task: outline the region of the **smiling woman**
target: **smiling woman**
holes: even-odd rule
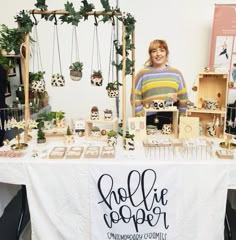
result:
[[[172,94],[177,96],[175,104],[180,112],[185,112],[186,108],[186,103],[188,99],[188,96],[185,82],[181,72],[179,70],[168,65],[168,59],[169,51],[167,43],[163,40],[154,40],[150,43],[148,51],[149,58],[142,69],[138,71],[135,77],[135,89],[134,93],[135,115],[138,116],[144,116],[144,106],[149,105],[156,100],[161,100],[165,101]],[[147,124],[153,124],[153,113],[147,119]]]

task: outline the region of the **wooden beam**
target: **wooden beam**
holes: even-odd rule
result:
[[[123,109],[122,113],[123,127],[122,125],[123,133],[123,139],[122,143],[124,147],[125,142],[126,128],[126,37],[126,29],[124,23],[122,26],[122,45],[123,43],[122,50],[123,50],[122,53],[122,111]]]
[[[61,15],[69,15],[69,12],[65,10],[49,10],[43,11],[36,9],[32,9],[34,10],[30,10],[29,13],[32,14],[50,15],[52,14]],[[114,15],[115,16],[121,16],[122,14],[122,13],[114,11],[92,11],[90,12],[86,12],[87,17],[88,16],[90,15],[94,15],[98,16],[102,15],[106,16],[106,15],[110,16]]]

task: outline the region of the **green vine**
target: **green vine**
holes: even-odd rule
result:
[[[107,15],[101,15],[95,16],[99,21],[104,23],[110,21],[114,24],[114,16],[125,25],[126,30],[126,34],[125,38],[126,42],[126,52],[125,50],[126,58],[126,74],[132,74],[133,70],[134,62],[129,59],[129,55],[131,51],[136,47],[132,43],[132,33],[134,32],[136,20],[134,18],[130,13],[122,14],[119,8],[114,8],[110,6],[109,0],[100,0],[104,12],[112,12],[115,14]],[[76,11],[72,3],[67,1],[64,5],[65,10],[68,14],[60,16],[59,18],[62,24],[64,23],[71,24],[78,27],[79,22],[83,19],[88,21],[88,12],[92,12],[95,8],[94,4],[90,3],[86,0],[81,0],[82,5],[79,10],[80,11]],[[23,10],[15,17],[16,21],[20,23],[20,27],[22,32],[26,33],[31,32],[33,25],[32,21],[28,15],[28,13]],[[46,0],[36,0],[35,7],[43,11],[48,10],[48,5],[46,4]],[[122,44],[119,44],[118,41],[114,41],[115,49],[116,49],[116,53],[122,56],[123,54],[123,48]],[[41,18],[51,21],[56,21],[55,14],[47,15],[41,13]],[[111,63],[116,66],[118,70],[122,70],[122,66],[123,62],[122,61],[118,64],[114,63]],[[117,15],[118,12],[121,15]]]

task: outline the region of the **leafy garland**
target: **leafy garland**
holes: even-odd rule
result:
[[[105,23],[109,21],[114,21],[114,17],[115,15],[124,25],[126,29],[126,37],[125,35],[126,43],[126,69],[125,74],[127,75],[133,73],[134,61],[131,61],[129,57],[130,53],[135,47],[131,39],[133,31],[134,33],[136,19],[135,21],[134,17],[129,13],[122,15],[117,16],[114,14],[116,13],[121,13],[120,8],[112,8],[109,3],[109,0],[100,0],[104,12],[113,12],[115,13],[110,15],[104,15],[94,16],[97,18],[102,17],[101,22]],[[88,20],[87,12],[92,12],[95,8],[95,6],[86,0],[81,0],[82,5],[79,11],[76,11],[72,3],[67,1],[64,5],[65,9],[68,13],[68,14],[60,16],[59,18],[62,24],[64,23],[71,24],[77,26],[81,20]],[[15,17],[16,21],[20,23],[20,27],[22,32],[27,33],[31,32],[34,24],[30,17],[30,14],[26,11],[23,10]],[[46,0],[36,0],[35,7],[43,11],[48,11],[48,5],[46,4]],[[123,50],[123,45],[118,43],[118,41],[114,41],[116,53],[122,56]],[[53,22],[55,18],[55,14],[47,15],[43,14],[40,17]],[[122,70],[123,64],[123,60],[118,64],[112,61],[112,64],[116,66],[119,71]]]

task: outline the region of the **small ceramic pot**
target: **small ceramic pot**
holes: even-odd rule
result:
[[[108,137],[107,142],[108,146],[115,146],[117,143],[117,137]]]
[[[112,90],[108,89],[107,91],[108,95],[110,98],[114,98],[119,96],[119,90],[118,89],[114,90]]]
[[[101,134],[100,131],[91,131],[91,137],[98,138],[102,135]]]
[[[130,151],[135,150],[135,143],[134,139],[130,138],[125,138],[124,141],[125,141],[124,144],[124,149]]]
[[[158,110],[164,109],[165,107],[165,101],[163,100],[154,100],[152,103],[152,105],[153,109]]]
[[[56,87],[64,87],[65,85],[65,81],[64,76],[58,73],[54,74],[53,73],[51,80],[51,86]]]
[[[206,136],[211,137],[215,137],[216,135],[216,128],[214,124],[212,123],[207,123],[206,128]]]
[[[64,135],[64,140],[65,144],[73,144],[75,142],[74,135]]]
[[[171,134],[172,132],[172,124],[163,124],[161,132],[163,134]]]
[[[218,107],[218,103],[216,99],[206,99],[204,100],[205,106],[205,108],[208,110],[216,110]]]
[[[70,76],[71,80],[76,81],[77,81],[81,80],[83,73],[82,75],[82,71],[74,70],[70,70]]]

